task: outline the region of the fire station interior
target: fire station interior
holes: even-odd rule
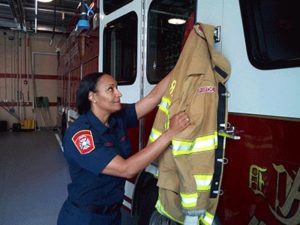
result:
[[[79,21],[82,10],[80,3],[84,2],[87,6],[96,5],[93,9],[96,15],[98,8],[95,0],[53,0],[49,2],[42,0],[0,0],[0,139],[1,143],[0,166],[0,225],[52,225],[56,223],[58,213],[67,195],[67,186],[70,181],[67,164],[63,156],[61,138],[62,128],[62,120],[60,112],[62,98],[58,95],[64,89],[59,82],[62,78],[58,70],[61,55],[61,47],[71,35],[77,35],[81,33]],[[187,19],[195,7],[195,1],[180,1],[164,0],[154,2],[150,24],[153,31],[149,44],[148,73],[152,75],[151,83],[156,84],[175,64],[180,52],[184,32],[183,28],[175,29],[163,27],[160,21],[165,20],[173,14],[180,14]],[[131,1],[103,0],[104,12],[109,13],[121,7]],[[138,219],[123,210],[122,225],[136,225]],[[168,56],[168,60],[154,60],[158,53],[162,59]],[[104,61],[104,67],[110,68],[112,62]],[[88,33],[95,38],[98,38],[95,30]],[[154,46],[163,50],[159,53],[152,50]],[[161,67],[158,73],[155,67]],[[166,34],[163,39],[160,33]],[[172,41],[172,45],[165,44]],[[106,49],[109,55],[110,49]],[[134,66],[130,65],[134,71]]]

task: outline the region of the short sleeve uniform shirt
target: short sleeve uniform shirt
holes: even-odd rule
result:
[[[110,127],[106,126],[90,111],[80,116],[68,129],[65,134],[63,144],[65,157],[69,165],[69,169],[71,178],[71,182],[68,186],[69,197],[72,201],[82,205],[109,205],[122,201],[124,194],[124,187],[125,179],[123,178],[102,174],[101,172],[117,154],[124,158],[128,158],[131,152],[131,146],[126,134],[126,128],[138,126],[138,122],[134,104],[127,104],[118,112],[111,115],[108,122]]]

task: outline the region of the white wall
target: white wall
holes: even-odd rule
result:
[[[41,117],[34,108],[34,96],[43,96],[48,98],[50,103],[56,103],[58,90],[56,47],[62,35],[55,35],[50,45],[52,34],[48,33],[19,33],[16,31],[4,30],[0,30],[0,120],[5,120],[8,124],[8,128],[11,128],[13,123],[19,122],[12,114],[6,111],[15,112],[16,116],[22,120],[27,119],[36,119],[39,126],[56,126],[57,114],[57,107],[53,106],[49,107],[50,116],[53,122],[45,124],[41,119]],[[31,79],[34,73],[36,79]]]

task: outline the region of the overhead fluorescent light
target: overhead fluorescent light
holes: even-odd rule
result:
[[[180,25],[186,23],[186,20],[178,18],[170,18],[168,21],[169,24]]]
[[[38,2],[48,3],[54,1],[52,0],[38,0]]]

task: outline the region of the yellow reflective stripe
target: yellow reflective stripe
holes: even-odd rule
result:
[[[189,208],[196,207],[197,203],[198,194],[196,193],[180,193],[181,199],[181,203],[184,208]]]
[[[218,138],[217,136],[217,132],[216,132],[212,135],[210,135],[197,138],[194,146],[193,147],[193,151],[198,151],[209,150],[216,149],[217,147],[217,142]]]
[[[157,168],[156,172],[152,175],[157,179],[158,179],[159,175],[159,169]]]
[[[149,138],[149,139],[151,143],[155,141],[156,139],[160,137],[162,133],[160,132],[154,128],[152,128]]]
[[[172,142],[172,152],[174,156],[181,155],[190,154],[198,152],[203,151],[213,150],[217,148],[217,140],[218,140],[217,136],[217,132],[214,133],[214,134],[196,138],[194,141],[180,140],[173,139]]]
[[[165,128],[166,131],[169,127],[170,123],[170,122],[169,118],[167,118],[167,119],[164,126]]]
[[[168,115],[169,114],[169,110],[168,110],[170,106],[171,102],[171,100],[164,96],[161,101],[159,105],[159,110],[163,111],[164,113]]]
[[[158,197],[158,199],[155,206],[157,210],[160,214],[165,216],[169,218],[174,221],[179,222],[177,223],[182,223],[182,221],[180,221],[171,216],[164,208],[162,204],[161,203],[160,199]]]
[[[163,96],[161,101],[159,105],[159,110],[160,110],[166,114],[166,118],[164,126],[165,129],[168,129],[169,127],[169,108],[171,104],[171,100],[168,98],[164,96]]]
[[[168,106],[167,108],[169,108],[170,104],[171,104],[171,100],[165,96],[163,96],[162,99],[162,101],[166,103]]]
[[[206,191],[210,190],[211,186],[211,184],[213,176],[211,175],[206,175],[200,174],[202,175],[194,175],[194,176],[196,183],[197,187],[197,191]]]
[[[206,211],[204,217],[200,217],[200,220],[202,224],[207,225],[212,225],[214,217],[214,215]]]

